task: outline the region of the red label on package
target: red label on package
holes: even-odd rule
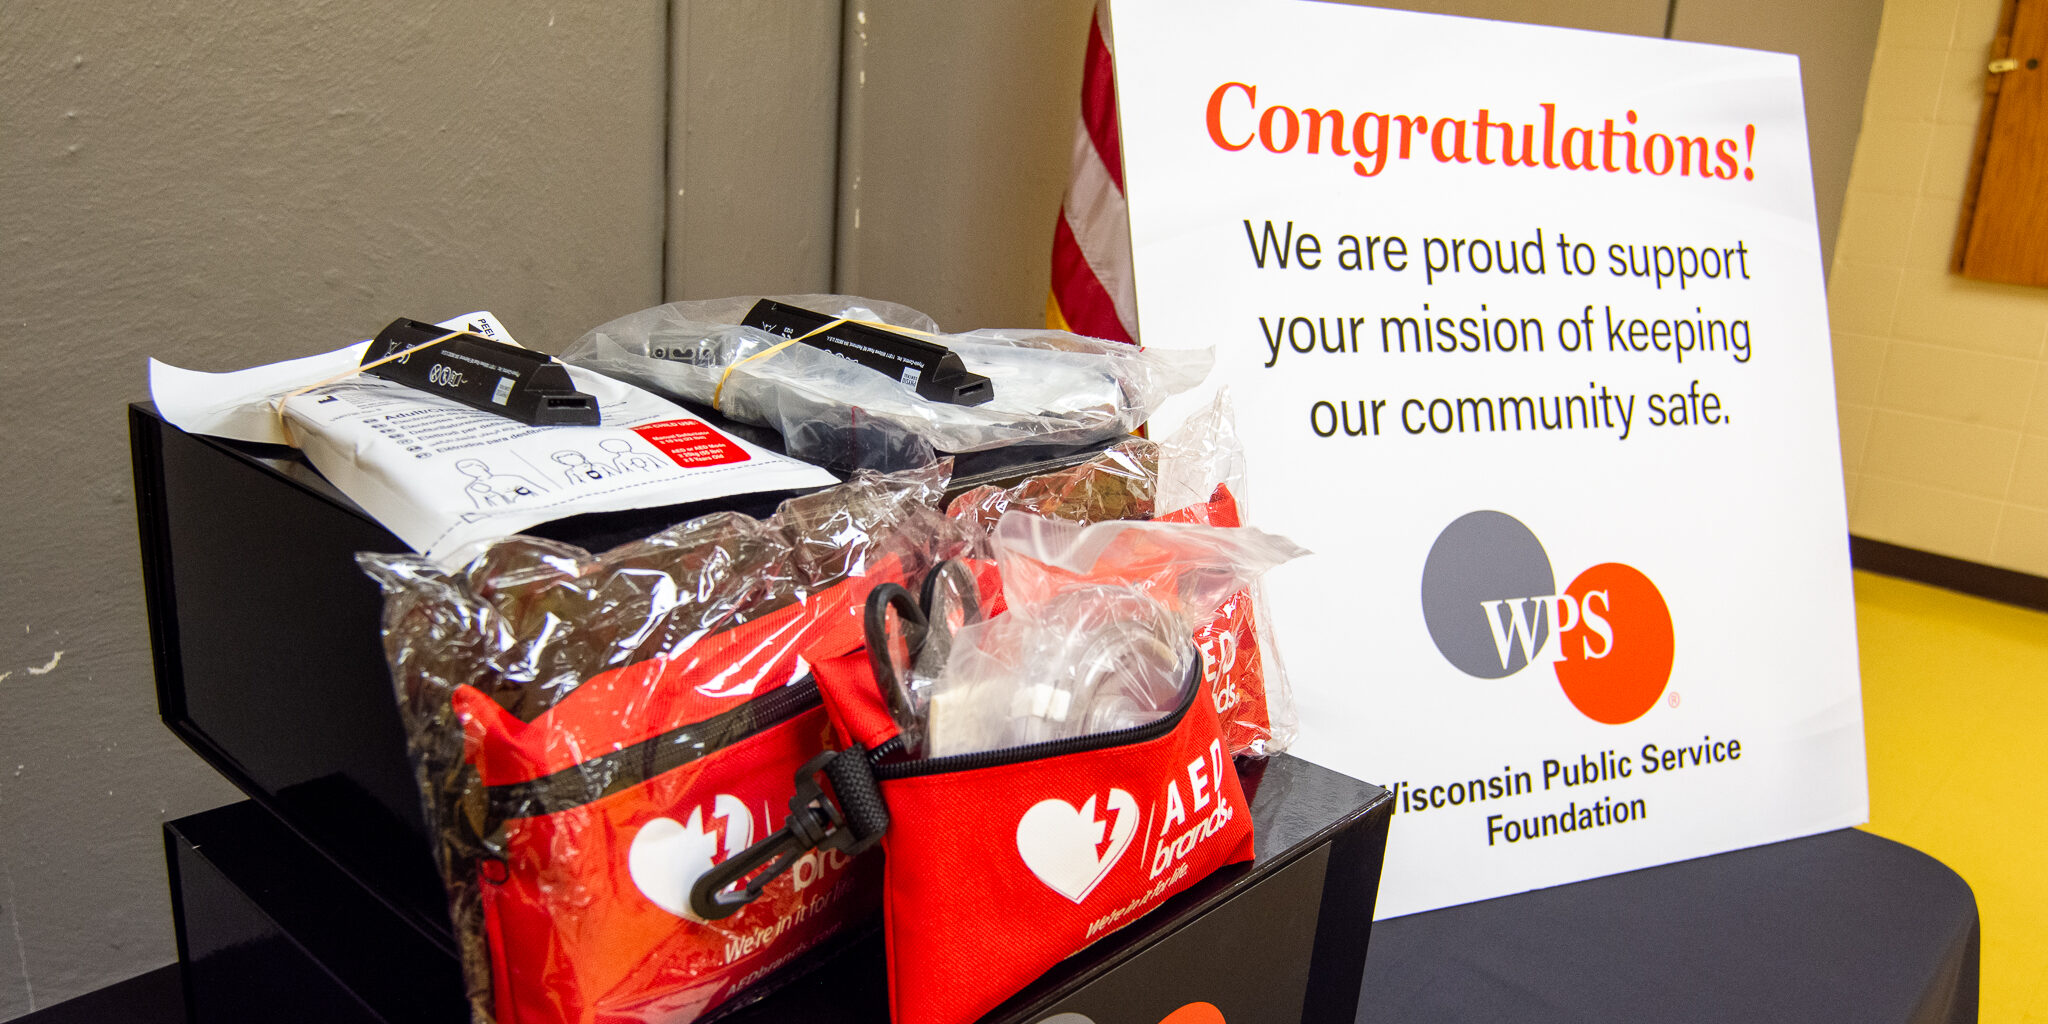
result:
[[[683,468],[700,468],[746,462],[750,457],[744,450],[708,425],[693,419],[674,419],[633,428],[635,432],[660,449]]]

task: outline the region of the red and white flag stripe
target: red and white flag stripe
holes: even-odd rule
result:
[[[1080,120],[1075,134],[1070,180],[1054,235],[1051,282],[1047,314],[1051,326],[1094,337],[1136,344],[1138,337],[1127,206],[1125,201],[1111,40],[1104,5],[1098,1],[1089,32],[1084,67]]]

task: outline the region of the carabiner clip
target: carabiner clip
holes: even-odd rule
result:
[[[780,830],[708,870],[691,886],[690,905],[693,914],[706,921],[727,918],[761,896],[767,885],[789,870],[801,857],[816,849],[837,849],[854,856],[875,845],[890,823],[870,768],[866,750],[856,744],[845,750],[820,753],[798,770],[788,818]],[[829,795],[819,781],[820,776],[831,783],[833,793]]]

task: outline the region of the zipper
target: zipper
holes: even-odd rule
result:
[[[881,760],[901,747],[900,737],[893,737],[869,753],[875,779],[884,781],[976,770],[1145,742],[1165,735],[1174,729],[1192,706],[1201,689],[1198,679],[1202,667],[1198,658],[1190,669],[1190,679],[1183,687],[1184,695],[1177,707],[1155,721],[1122,729],[992,750],[880,764]]]
[[[529,781],[487,787],[487,801],[493,821],[543,816],[591,803],[695,761],[822,706],[822,698],[814,676],[808,676],[700,722],[684,725],[614,751]]]
[[[841,849],[853,856],[879,840],[890,826],[885,797],[873,788],[875,782],[974,770],[1140,743],[1168,735],[1183,719],[1202,690],[1199,681],[1202,665],[1196,658],[1177,707],[1153,722],[1118,730],[988,751],[881,764],[903,748],[901,733],[885,738],[856,763],[865,795],[853,800],[851,812],[846,807],[847,785],[857,779],[841,777],[836,760],[861,749],[857,746],[820,755],[798,770],[790,815],[776,832],[716,866],[692,883],[692,910],[709,921],[724,918],[759,897],[767,884],[785,871],[803,854],[817,848]],[[815,780],[821,773],[831,781],[836,794],[827,794]],[[744,887],[735,894],[730,888],[745,881]]]

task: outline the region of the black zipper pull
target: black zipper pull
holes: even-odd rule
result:
[[[706,921],[727,918],[760,897],[768,884],[791,868],[799,858],[814,850],[840,850],[851,856],[864,852],[878,841],[889,826],[888,814],[871,770],[867,751],[857,744],[842,751],[828,751],[813,758],[798,770],[788,818],[780,830],[712,868],[693,883],[690,896],[691,910]],[[829,795],[819,781],[821,776],[832,787]]]

